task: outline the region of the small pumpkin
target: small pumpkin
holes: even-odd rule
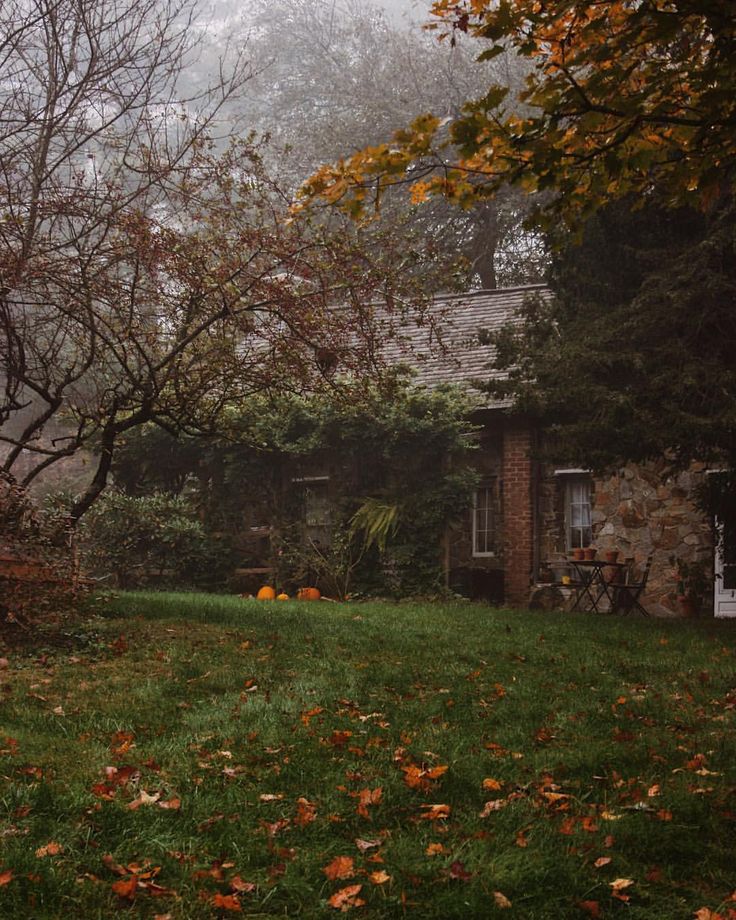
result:
[[[314,587],[304,587],[299,589],[297,596],[299,600],[310,601],[320,600],[321,594],[318,588]]]
[[[261,586],[256,596],[258,600],[273,600],[276,598],[276,594],[275,589],[271,586]]]
[[[276,596],[276,600],[282,601],[289,600],[289,595],[283,592],[281,592]]]

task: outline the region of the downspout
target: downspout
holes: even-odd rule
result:
[[[539,443],[539,430],[535,425],[532,435],[532,454],[531,458],[532,468],[531,482],[532,494],[532,563],[532,585],[539,581],[540,560],[540,531],[539,510],[540,474],[540,464],[537,458]]]

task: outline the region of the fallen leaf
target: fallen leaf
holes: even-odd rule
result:
[[[593,864],[595,868],[600,868],[611,863],[613,859],[610,857],[598,857]]]
[[[448,818],[451,811],[451,806],[446,804],[425,804],[421,806],[425,813],[421,815],[421,819],[436,820],[442,820]]]
[[[153,795],[149,795],[145,790],[141,790],[138,798],[130,802],[127,806],[129,810],[135,810],[142,806],[148,806],[157,803],[160,798],[160,793],[154,793]]]
[[[502,799],[497,799],[486,802],[482,810],[479,814],[479,817],[484,818],[488,817],[492,812],[497,811],[506,806],[506,801]]]
[[[367,840],[360,838],[356,838],[355,843],[360,852],[364,853],[371,849],[381,846],[383,842],[381,839]]]
[[[252,893],[257,889],[257,885],[254,883],[244,881],[240,876],[236,875],[230,879],[228,883],[232,891],[239,893]]]
[[[297,812],[293,823],[300,827],[305,827],[316,819],[316,805],[305,798],[301,796],[297,801]]]
[[[215,908],[235,912],[240,912],[242,909],[237,895],[224,895],[220,893],[216,893],[211,899],[211,903]]]
[[[485,790],[496,791],[501,790],[502,784],[497,780],[489,777],[482,780],[482,788]]]
[[[626,889],[634,884],[634,880],[625,878],[619,878],[610,883],[609,883],[612,890],[613,897],[625,902],[630,900],[630,896],[622,892]]]
[[[440,843],[430,843],[427,847],[425,851],[426,855],[431,857],[443,853],[445,850],[444,846]]]
[[[512,907],[512,903],[502,892],[498,891],[494,891],[493,895],[496,906],[500,909],[507,909]]]
[[[112,884],[112,891],[119,896],[117,897],[128,899],[132,901],[134,899],[138,882],[135,877],[129,877],[131,878],[118,880]]]
[[[283,794],[264,794],[259,795],[259,801],[266,803],[271,802],[283,800],[284,796]]]
[[[373,790],[366,788],[362,790],[358,793],[359,802],[356,810],[359,815],[365,818],[369,818],[368,806],[380,803],[382,796],[382,787],[378,787]]]
[[[329,906],[344,912],[354,907],[358,907],[364,905],[365,901],[357,897],[362,889],[361,884],[347,886],[339,890],[330,897],[328,901]]]
[[[63,848],[59,843],[52,841],[46,845],[39,848],[35,851],[36,857],[41,858],[48,856],[55,856],[64,851]]]
[[[14,873],[12,869],[7,869],[0,872],[0,888],[10,883],[11,880],[13,879]]]
[[[372,872],[369,876],[370,881],[374,884],[377,885],[383,884],[387,882],[391,879],[391,876],[384,871],[384,870]]]
[[[461,861],[457,860],[451,864],[449,871],[449,877],[454,880],[469,881],[474,875],[466,870],[464,865]]]
[[[322,870],[329,880],[345,879],[353,877],[355,873],[353,858],[348,856],[337,856],[326,866]]]
[[[597,920],[602,917],[599,902],[594,900],[584,900],[577,902],[577,905],[591,917]]]

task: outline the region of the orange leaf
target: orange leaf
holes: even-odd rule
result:
[[[376,885],[384,884],[386,882],[390,880],[391,876],[384,871],[384,870],[372,872],[369,876],[371,882]]]
[[[358,795],[359,799],[359,803],[357,807],[357,813],[364,818],[369,818],[368,805],[372,805],[380,803],[382,796],[382,787],[378,787],[373,790],[366,788],[360,791]]]
[[[326,866],[322,870],[328,879],[332,880],[352,878],[355,874],[353,857],[345,856],[337,856]]]
[[[113,883],[111,887],[112,887],[113,892],[121,898],[126,898],[130,900],[133,900],[135,896],[137,885],[137,880],[134,876],[128,879],[122,879]]]
[[[0,888],[10,883],[14,875],[13,869],[7,869],[0,872]]]
[[[630,900],[629,895],[625,894],[624,890],[634,884],[633,879],[619,878],[610,883],[613,897],[625,902]]]
[[[316,806],[304,797],[300,797],[297,801],[297,813],[294,819],[294,823],[300,827],[305,827],[316,819]]]
[[[613,859],[610,857],[599,857],[593,864],[595,868],[600,868],[611,863]]]
[[[229,911],[238,912],[243,911],[237,895],[224,895],[217,892],[211,899],[211,904],[216,908]]]
[[[445,850],[444,846],[440,843],[430,843],[426,849],[425,852],[426,855],[431,857],[443,853]]]
[[[55,856],[63,851],[63,847],[59,843],[52,841],[46,845],[39,848],[35,851],[36,857],[41,858],[47,856]]]
[[[426,804],[421,806],[425,813],[421,817],[422,819],[435,820],[445,819],[450,816],[451,806],[444,804]]]
[[[365,901],[357,897],[362,888],[362,884],[358,884],[348,886],[339,890],[329,898],[328,903],[331,907],[338,909],[344,912],[354,907],[358,907],[364,905]]]
[[[498,780],[489,777],[484,779],[482,783],[483,790],[487,790],[496,791],[501,790],[502,784]]]
[[[229,885],[232,891],[238,893],[251,893],[255,891],[257,887],[255,883],[244,881],[240,876],[236,875],[229,880]]]
[[[512,903],[502,892],[498,891],[494,891],[493,895],[496,906],[500,909],[507,909],[512,907]]]

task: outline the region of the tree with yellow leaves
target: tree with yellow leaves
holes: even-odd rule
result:
[[[468,33],[488,43],[479,59],[484,61],[511,49],[531,64],[525,87],[512,107],[507,87],[492,84],[479,98],[466,102],[459,116],[447,122],[425,113],[388,143],[363,149],[336,164],[324,166],[302,187],[303,198],[333,201],[356,215],[377,202],[388,185],[412,182],[416,201],[440,194],[465,207],[493,196],[508,183],[532,191],[553,190],[542,210],[547,221],[573,223],[596,210],[602,202],[627,195],[648,196],[655,188],[660,199],[670,204],[706,207],[733,185],[736,154],[736,22],[732,0],[440,0],[434,0],[429,28],[439,31],[439,39],[453,42],[457,33]]]

